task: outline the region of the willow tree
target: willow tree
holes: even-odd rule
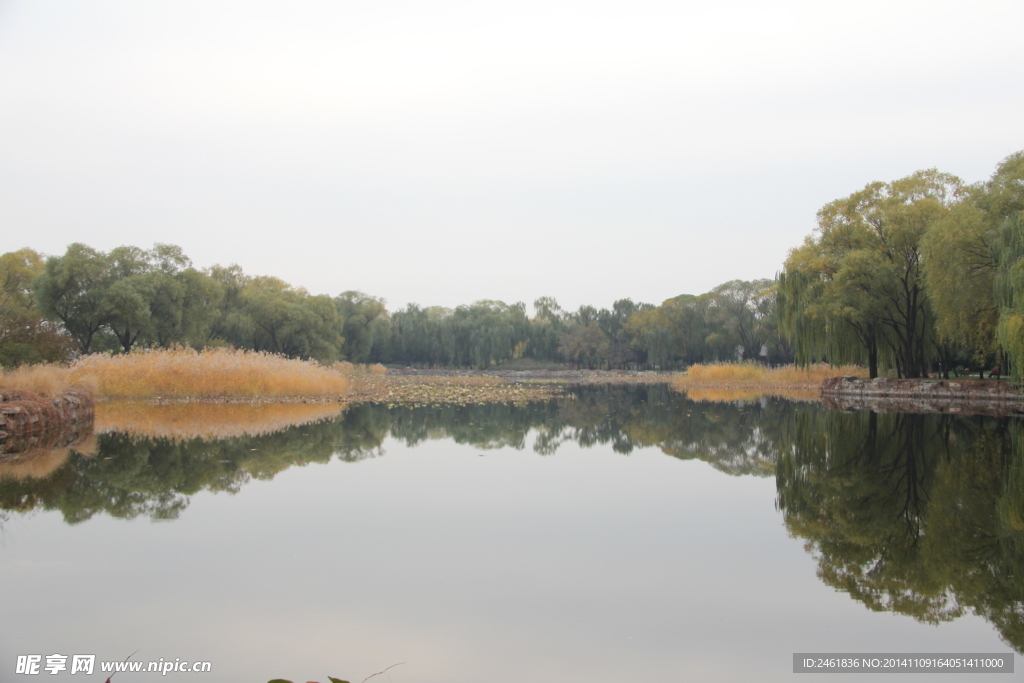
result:
[[[780,288],[784,309],[784,327],[791,336],[800,331],[811,334],[809,347],[798,351],[798,356],[806,363],[808,351],[826,356],[830,362],[844,362],[842,356],[860,342],[860,353],[877,373],[876,362],[891,357],[901,377],[919,377],[926,374],[928,362],[934,353],[934,323],[923,276],[921,242],[931,225],[945,217],[964,192],[962,182],[957,177],[931,169],[888,183],[874,182],[850,196],[831,202],[818,212],[818,233],[788,257]],[[805,341],[797,338],[794,345],[800,350]],[[811,309],[798,310],[792,307],[810,305]]]
[[[996,335],[1009,363],[1012,377],[1017,381],[1024,381],[1024,212],[1019,211],[1005,219],[1001,227],[1000,240],[1002,248],[998,272],[995,283],[1000,306]]]
[[[936,315],[936,329],[941,341],[969,351],[975,363],[982,366],[997,351],[996,330],[1000,309],[995,290],[1001,257],[1005,260],[1014,241],[1011,229],[1003,230],[1004,221],[1013,213],[1024,209],[1024,152],[1017,152],[1002,161],[989,181],[968,187],[965,199],[952,208],[948,215],[934,224],[929,230],[923,241],[925,276],[931,302]],[[1009,242],[1004,248],[1003,241],[1004,233]]]
[[[891,354],[885,354],[889,347],[879,342],[884,332],[878,324],[872,300],[861,289],[843,287],[836,279],[838,260],[818,241],[808,238],[801,247],[792,250],[778,279],[778,304],[780,332],[792,343],[795,362],[802,366],[823,361],[835,364],[863,364],[868,366],[870,378],[877,377],[880,364],[880,350],[883,356],[882,365],[891,365]]]
[[[566,328],[566,316],[565,312],[553,297],[540,297],[533,302],[535,313],[534,317],[529,320],[529,338],[527,348],[530,356],[539,360],[555,360],[558,354],[558,340]]]
[[[343,331],[344,341],[341,352],[346,360],[356,363],[364,363],[368,361],[375,346],[381,349],[386,342],[390,333],[390,319],[383,299],[371,296],[359,291],[346,291],[333,299],[344,324]]]
[[[981,366],[995,350],[995,330],[999,311],[994,292],[994,281],[999,263],[998,233],[987,215],[973,201],[965,201],[956,207],[930,230],[923,243],[925,257],[925,273],[932,306],[936,316],[936,331],[942,343],[967,350],[973,362]]]
[[[447,333],[445,338],[453,338],[455,345],[453,351],[444,362],[458,366],[484,368],[522,355],[529,342],[529,323],[523,303],[507,304],[501,301],[481,300],[470,305],[458,306],[445,321],[443,328]]]

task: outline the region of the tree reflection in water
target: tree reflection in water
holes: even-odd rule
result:
[[[59,510],[72,525],[100,513],[122,518],[175,519],[188,504],[191,495],[202,490],[236,492],[252,478],[268,480],[289,467],[336,460],[355,461],[379,455],[386,437],[414,446],[428,440],[448,439],[480,450],[510,448],[550,456],[568,441],[584,447],[604,445],[626,456],[638,447],[655,447],[676,458],[702,460],[730,475],[776,476],[778,507],[791,534],[802,539],[819,564],[818,577],[873,609],[899,612],[928,623],[947,621],[972,611],[990,621],[1018,652],[1024,651],[1024,429],[1011,419],[825,410],[821,405],[767,398],[733,403],[693,401],[663,385],[579,387],[566,399],[520,406],[500,404],[393,407],[369,404],[351,406],[338,417],[259,436],[241,436],[212,440],[100,434],[97,453],[89,457],[73,452],[59,468],[36,477],[0,473],[0,513],[17,514],[37,509]]]
[[[807,541],[807,548],[818,560],[818,575],[825,583],[845,592],[875,611],[896,611],[930,624],[948,621],[971,611],[989,620],[1019,653],[1024,647],[1024,480],[1021,452],[1022,426],[1007,419],[890,413],[800,413],[776,464],[778,504],[790,533]]]

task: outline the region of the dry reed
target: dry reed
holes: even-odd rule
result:
[[[868,374],[865,368],[858,366],[843,366],[839,367],[820,364],[799,368],[792,365],[771,368],[755,363],[719,363],[707,365],[697,364],[689,367],[685,374],[679,376],[672,381],[677,388],[695,387],[789,389],[817,389],[825,378],[837,376],[852,375],[865,378]]]
[[[58,365],[39,364],[41,365],[23,366],[7,370],[0,369],[0,388],[27,391],[44,398],[51,398],[59,396],[72,386],[84,389],[95,395],[98,387],[95,377],[86,373],[74,375],[69,368]]]
[[[164,438],[177,442],[196,438],[215,440],[244,436],[261,436],[295,426],[308,424],[335,417],[344,409],[340,403],[175,403],[157,405],[130,401],[107,401],[96,405],[95,429],[98,433],[123,432],[135,437]]]
[[[176,347],[176,349],[143,351],[120,355],[94,354],[81,357],[71,367],[71,379],[95,376],[101,396],[146,398],[161,397],[182,398],[319,396],[344,394],[352,386],[348,378],[336,370],[313,362],[286,358],[268,353],[216,348],[198,351]]]
[[[351,376],[378,375],[386,374],[387,368],[379,363],[367,366],[366,364],[354,364],[348,361],[336,361],[330,367],[334,370],[344,375]]]

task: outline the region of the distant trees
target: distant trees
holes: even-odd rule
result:
[[[451,309],[415,305],[390,314],[383,300],[355,290],[334,296],[314,295],[272,276],[248,276],[237,264],[197,270],[179,246],[159,244],[150,249],[122,245],[106,253],[76,242],[61,255],[45,258],[29,249],[0,256],[0,274],[6,284],[0,304],[0,358],[4,364],[63,359],[96,351],[129,352],[137,348],[225,345],[329,362],[340,360],[483,369],[520,358],[574,365],[583,368],[633,368],[674,369],[691,363],[742,358],[776,362],[787,358],[776,332],[774,282],[733,280],[699,296],[682,295],[657,306],[622,298],[607,309],[584,305],[573,311],[564,310],[553,297],[543,297],[534,302],[534,317],[528,317],[525,304],[485,300]]]
[[[754,282],[734,281],[700,297],[685,295],[656,306],[621,298],[608,310],[585,305],[574,311],[565,311],[553,297],[541,297],[534,302],[534,317],[527,318],[524,305],[485,301],[453,309],[410,306],[391,315],[387,352],[377,360],[418,365],[486,368],[491,365],[523,357],[545,362],[567,363],[583,368],[645,368],[674,369],[691,363],[734,359],[738,356],[764,361],[785,362],[789,348],[778,342],[773,280],[763,280]]]
[[[522,356],[529,343],[529,324],[523,303],[509,305],[499,301],[482,300],[470,305],[451,309],[435,307],[425,309],[413,304],[391,316],[388,360],[405,364],[436,365],[473,368],[481,368]]]

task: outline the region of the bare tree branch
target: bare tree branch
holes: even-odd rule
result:
[[[392,665],[379,672],[373,674],[362,681],[361,683],[364,683],[370,679],[385,672],[391,668],[405,663],[406,662],[401,662]]]

